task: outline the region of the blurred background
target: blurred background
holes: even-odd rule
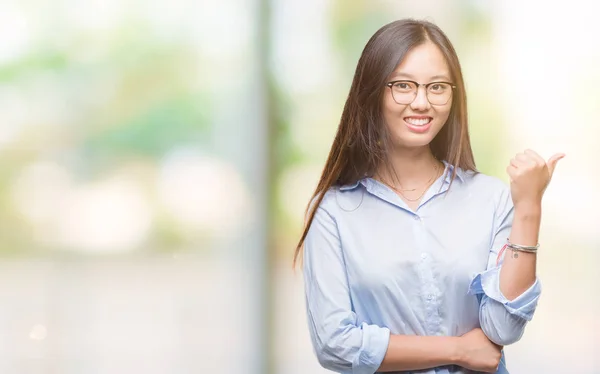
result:
[[[511,156],[529,146],[547,158],[555,152],[566,152],[545,198],[539,271],[545,289],[538,310],[521,342],[506,348],[510,373],[600,373],[600,276],[597,269],[600,258],[599,149],[600,26],[597,2],[578,0],[551,2],[482,1],[202,0],[2,0],[0,6],[0,331],[0,373],[19,374],[155,373],[272,374],[326,373],[314,358],[306,327],[301,272],[292,270],[292,255],[302,227],[305,206],[314,188],[334,135],[360,52],[371,35],[383,24],[408,16],[435,22],[448,34],[458,51],[467,83],[472,140],[479,170],[507,180],[504,170]]]

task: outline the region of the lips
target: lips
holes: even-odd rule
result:
[[[406,118],[405,116],[404,121],[406,125],[412,132],[419,133],[423,133],[427,131],[431,126],[433,118],[426,116],[411,116]]]

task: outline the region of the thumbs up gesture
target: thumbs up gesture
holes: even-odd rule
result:
[[[510,186],[512,198],[515,209],[520,205],[537,204],[541,204],[542,197],[553,175],[557,162],[565,156],[563,153],[558,153],[550,157],[547,162],[537,153],[528,149],[512,158],[509,165],[506,170],[510,178]]]

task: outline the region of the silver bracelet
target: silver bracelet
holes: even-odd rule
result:
[[[513,250],[514,251],[518,251],[530,253],[536,253],[540,245],[538,242],[535,246],[526,246],[514,244],[510,242],[508,238],[507,239],[507,247]]]

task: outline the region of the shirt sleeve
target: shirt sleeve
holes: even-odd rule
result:
[[[309,330],[314,350],[319,362],[324,368],[340,372],[351,372],[355,374],[374,374],[382,362],[388,347],[390,332],[388,328],[364,323],[358,324],[356,314],[352,311],[351,300],[342,250],[336,223],[331,215],[319,206],[304,243],[303,269]]]
[[[487,270],[476,275],[469,287],[469,294],[479,295],[480,303],[479,317],[481,328],[490,340],[500,345],[507,345],[517,342],[523,334],[526,325],[533,317],[541,292],[541,284],[537,276],[533,285],[514,300],[509,300],[501,293],[499,277],[503,258],[498,258],[500,252],[510,234],[513,220],[514,209],[508,186],[504,186],[497,203],[493,231],[493,238],[489,256]]]

